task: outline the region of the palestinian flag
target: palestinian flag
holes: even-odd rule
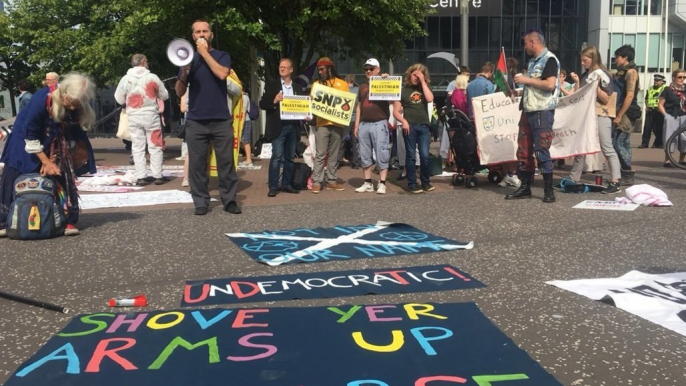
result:
[[[494,73],[494,82],[500,91],[502,91],[505,95],[509,96],[511,95],[511,91],[508,83],[506,61],[505,57],[504,48],[501,48],[500,58],[499,58],[497,66]]]

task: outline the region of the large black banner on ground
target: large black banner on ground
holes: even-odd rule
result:
[[[456,268],[449,265],[434,265],[415,267],[370,269],[364,270],[307,273],[275,276],[251,277],[242,277],[188,281],[185,286],[181,306],[192,306],[300,299],[312,299],[351,296],[443,291],[486,287],[482,283]]]
[[[255,233],[233,233],[226,236],[256,261],[273,266],[289,263],[330,261],[389,256],[463,249],[472,249],[473,242],[458,242],[428,233],[406,224],[379,222],[375,225],[339,226],[332,228],[302,228],[278,231],[267,231]]]
[[[472,302],[446,304],[415,304],[294,308],[216,309],[80,315],[75,318],[11,376],[5,386],[114,386],[131,385],[160,386],[399,386],[403,385],[426,386],[456,384],[487,386],[543,386],[560,384],[491,323]]]

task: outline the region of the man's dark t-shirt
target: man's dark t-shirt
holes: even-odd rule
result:
[[[191,63],[191,67],[188,76],[189,95],[187,119],[194,120],[226,120],[231,118],[227,103],[227,80],[217,78],[200,54],[196,52]],[[208,51],[212,57],[222,66],[230,69],[231,65],[231,59],[229,54],[225,52],[217,50]]]
[[[369,83],[365,82],[359,86],[358,97],[358,102],[360,105],[360,110],[361,114],[360,118],[360,122],[374,122],[384,120],[388,120],[390,116],[389,103],[388,101],[373,101],[369,100]]]

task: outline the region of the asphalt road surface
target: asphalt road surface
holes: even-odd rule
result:
[[[684,224],[686,216],[686,171],[662,168],[660,150],[636,150],[637,183],[648,183],[665,191],[675,206],[668,208],[641,207],[632,212],[572,209],[575,204],[587,199],[612,199],[596,192],[580,195],[557,193],[557,204],[542,204],[542,180],[536,180],[533,199],[513,202],[502,199],[507,189],[484,183],[477,190],[450,186],[448,179],[434,179],[437,191],[419,195],[407,194],[395,185],[386,196],[351,192],[361,180],[361,171],[342,168],[340,178],[349,185],[347,192],[304,193],[267,199],[264,169],[242,174],[243,215],[231,215],[215,207],[207,216],[194,216],[192,205],[172,205],[159,208],[127,208],[81,212],[81,236],[33,242],[0,239],[0,290],[61,304],[73,311],[67,315],[0,299],[0,383],[4,381],[77,313],[111,312],[105,301],[110,298],[146,293],[150,306],[139,310],[178,309],[185,280],[241,276],[263,276],[295,273],[446,264],[454,265],[486,284],[485,288],[456,291],[274,302],[268,307],[403,303],[408,302],[474,302],[492,322],[564,385],[660,385],[686,385],[686,337],[618,309],[548,285],[546,281],[620,276],[633,269],[653,273],[686,271]],[[271,267],[254,262],[225,237],[225,233],[373,223],[380,220],[407,223],[425,231],[459,241],[474,241],[473,250]],[[102,150],[99,161],[109,164],[126,159],[126,155]],[[180,181],[174,180],[166,188],[180,188]],[[245,303],[241,307],[266,306]]]

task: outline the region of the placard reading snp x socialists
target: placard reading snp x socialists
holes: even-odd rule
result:
[[[396,386],[432,386],[458,384],[477,386],[544,386],[560,384],[491,323],[473,303],[411,304],[351,305],[332,307],[177,310],[131,313],[102,313],[77,316],[8,379],[6,386],[111,386],[134,385],[157,386]]]

